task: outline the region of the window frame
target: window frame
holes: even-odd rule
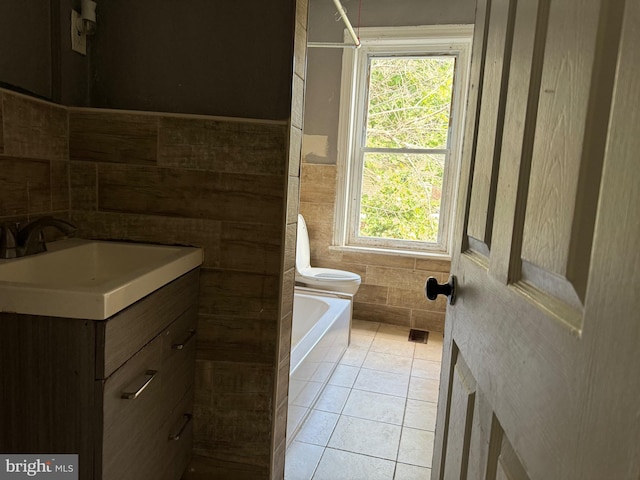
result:
[[[473,25],[440,25],[417,27],[380,27],[360,29],[361,48],[357,49],[347,49],[343,51],[338,142],[338,177],[335,213],[334,248],[364,250],[378,252],[420,255],[449,256],[451,251],[451,234],[459,175],[465,110],[469,76]],[[365,141],[368,104],[368,70],[371,57],[420,56],[456,56],[456,68],[453,86],[451,116],[445,164],[437,243],[365,237],[356,237],[359,219],[359,208]],[[433,153],[444,151],[435,149]]]

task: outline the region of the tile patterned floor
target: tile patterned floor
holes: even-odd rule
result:
[[[442,336],[431,332],[427,344],[416,344],[407,340],[410,329],[371,322],[354,321],[351,344],[311,413],[288,450],[286,459],[285,480],[429,480],[434,437],[436,410],[442,349]]]

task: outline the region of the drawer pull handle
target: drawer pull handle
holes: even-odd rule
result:
[[[176,441],[180,439],[187,427],[192,420],[193,417],[192,414],[184,414],[184,422],[178,433],[174,434],[171,434],[169,437],[170,440]]]
[[[190,331],[187,336],[182,342],[173,344],[172,349],[176,350],[180,350],[184,349],[191,339],[195,336],[196,332],[195,330],[190,330]]]
[[[136,390],[132,392],[130,391],[126,391],[122,392],[121,397],[123,399],[134,399],[138,398],[155,377],[158,372],[155,370],[147,370],[145,373],[145,378],[143,383]]]

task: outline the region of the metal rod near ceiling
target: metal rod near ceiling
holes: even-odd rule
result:
[[[307,47],[324,48],[359,48],[361,45],[360,40],[355,32],[344,8],[339,0],[332,0],[338,10],[338,12],[355,44],[339,43],[315,42],[309,42]]]

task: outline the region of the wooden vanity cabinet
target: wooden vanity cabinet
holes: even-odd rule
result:
[[[99,321],[0,313],[0,453],[79,453],[80,480],[179,480],[189,461],[191,449],[195,355],[195,335],[197,319],[198,268],[182,276],[108,319]]]

